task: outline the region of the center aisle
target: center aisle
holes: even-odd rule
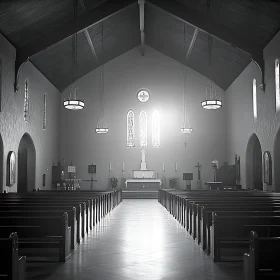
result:
[[[242,279],[242,263],[213,263],[212,259],[205,254],[189,235],[185,229],[154,199],[134,199],[130,200],[125,200],[97,225],[76,249],[69,260],[58,268],[47,280],[69,280],[73,279],[86,280],[126,280],[130,279],[149,280],[163,279],[174,280],[233,280]]]

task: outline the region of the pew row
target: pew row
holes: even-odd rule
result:
[[[250,241],[249,252],[244,254],[244,280],[276,280],[280,279],[280,268],[279,264],[280,254],[280,237],[273,237],[267,238],[259,237],[256,231],[251,231],[250,236]]]
[[[0,238],[0,248],[2,256],[4,256],[1,261],[0,272],[0,279],[7,280],[25,280],[26,278],[26,257],[24,256],[19,256],[18,253],[18,237],[17,233],[14,232],[10,234],[8,238]]]

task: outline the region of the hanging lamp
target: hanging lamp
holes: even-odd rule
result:
[[[72,84],[74,88],[74,94],[72,99],[71,92],[68,99],[64,99],[63,106],[64,104],[64,108],[71,110],[80,110],[84,108],[85,104],[84,100],[81,100],[77,98],[78,89],[76,85],[75,87],[75,82],[77,78],[77,31],[76,33],[72,35],[72,54],[73,74],[73,79]],[[75,0],[73,1],[74,5],[74,20],[76,20],[77,16],[77,4],[78,2],[79,1]]]
[[[187,75],[186,66],[184,66],[184,84],[183,99],[183,103],[184,109],[183,114],[184,112],[184,118],[183,127],[181,129],[181,133],[186,134],[190,134],[194,131],[193,130],[190,126],[188,117],[187,112],[187,106],[186,89],[186,83]],[[185,23],[184,26],[184,42],[186,45],[185,30]]]
[[[189,134],[193,132],[193,130],[190,126],[188,117],[187,112],[187,107],[186,109],[187,105],[186,90],[186,74],[187,70],[186,72],[186,67],[184,67],[184,102],[183,100],[184,104],[183,103],[184,107],[184,121],[182,129],[181,127],[181,132],[185,134]]]
[[[206,99],[203,101],[201,103],[202,108],[210,110],[214,110],[218,109],[222,107],[222,101],[217,98],[216,88],[214,84],[214,83],[209,80],[210,84],[207,88],[206,86]],[[211,34],[208,34],[208,47],[209,67],[209,72],[210,70],[209,76],[211,77],[212,75],[212,81],[213,79],[213,72],[211,68],[212,64],[212,38]]]
[[[95,128],[96,133],[101,134],[105,134],[109,132],[108,127],[104,124],[103,120],[104,116],[104,79],[104,64],[102,64],[100,68],[100,116],[96,129]],[[102,56],[103,54],[103,21],[102,23]]]

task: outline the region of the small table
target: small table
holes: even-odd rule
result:
[[[205,185],[208,185],[211,191],[212,190],[216,190],[220,188],[223,184],[222,182],[205,182]]]

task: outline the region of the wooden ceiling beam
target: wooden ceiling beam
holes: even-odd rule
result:
[[[144,24],[144,12],[145,6],[144,8],[145,3],[145,0],[138,0],[139,8],[140,25],[140,29],[141,43],[141,53],[143,57],[145,53],[145,41]]]
[[[137,2],[136,0],[109,0],[104,2],[92,10],[82,14],[78,16],[76,20],[72,20],[58,27],[43,34],[39,37],[34,39],[33,41],[22,48],[17,50],[17,53],[15,65],[15,91],[19,90],[18,89],[18,72],[22,64],[28,60],[32,56],[48,48],[69,37],[75,33],[82,31],[90,26],[98,23],[103,20],[108,18],[117,13],[128,6]]]
[[[95,59],[98,60],[97,54],[96,53],[95,48],[92,41],[91,37],[88,31],[88,29],[87,27],[84,31],[84,33],[88,42],[88,44]],[[78,0],[81,7],[84,12],[87,12],[87,9],[85,5],[84,0]]]
[[[174,17],[192,26],[202,32],[208,33],[220,40],[244,51],[251,55],[252,59],[258,66],[261,72],[262,76],[262,82],[260,87],[264,90],[265,87],[264,76],[263,46],[259,44],[255,41],[250,40],[244,36],[240,33],[235,33],[231,30],[216,22],[215,20],[209,13],[192,9],[186,6],[175,1],[167,0],[148,0],[146,4],[160,9]]]

